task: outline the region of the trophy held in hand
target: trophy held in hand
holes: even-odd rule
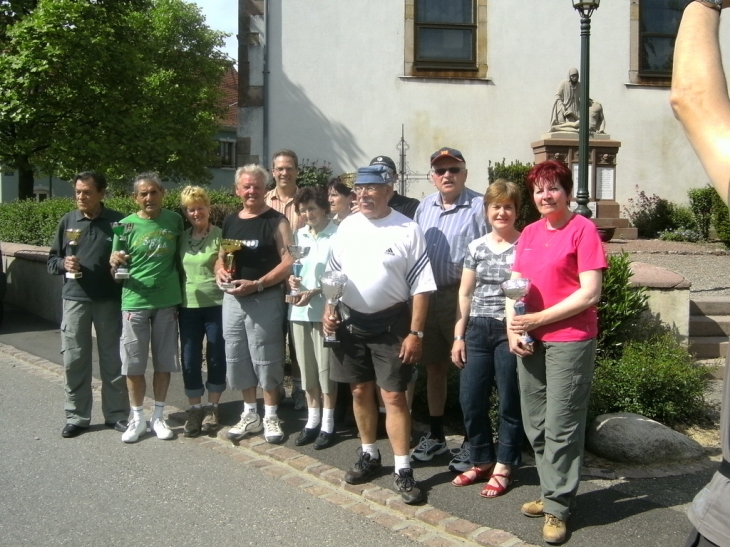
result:
[[[337,306],[342,295],[348,279],[347,275],[341,272],[330,271],[322,275],[320,282],[322,290],[327,302],[330,320],[336,321],[338,319]],[[323,346],[329,348],[338,347],[340,343],[337,339],[336,333],[325,335]]]
[[[309,254],[310,247],[305,247],[293,245],[289,245],[287,248],[289,252],[295,260],[292,266],[292,270],[294,277],[300,279],[303,266],[299,259],[305,258]],[[292,304],[296,303],[298,299],[299,289],[292,289],[285,297],[285,302]]]
[[[79,241],[82,235],[82,231],[79,229],[66,229],[65,233],[69,243],[69,250],[71,256],[75,256],[77,253]],[[66,271],[65,277],[69,279],[77,279],[82,278],[82,273],[77,271],[78,272],[72,272]]]
[[[514,305],[515,315],[523,315],[527,313],[526,305],[523,298],[528,294],[531,286],[531,281],[526,278],[517,278],[505,281],[501,285],[502,290],[506,297],[516,301]],[[526,331],[522,335],[522,343],[527,346],[531,346],[534,340]]]
[[[131,232],[133,228],[133,223],[123,223],[113,222],[111,226],[113,233],[118,236],[121,248],[119,252],[126,257],[128,263],[129,260],[129,254],[127,246],[127,237]],[[119,266],[116,271],[114,277],[117,280],[129,279],[130,276],[128,264]]]

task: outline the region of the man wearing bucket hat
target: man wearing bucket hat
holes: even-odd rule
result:
[[[468,244],[487,233],[482,194],[466,188],[467,172],[465,159],[461,151],[444,146],[430,156],[430,177],[438,191],[426,197],[419,206],[414,219],[424,232],[429,256],[438,290],[431,294],[425,331],[423,356],[420,363],[426,365],[427,383],[427,397],[430,419],[430,432],[423,437],[411,454],[414,459],[426,461],[447,451],[443,428],[443,420],[447,391],[447,370],[450,365],[450,350],[452,346],[461,273]]]
[[[428,303],[428,294],[436,288],[433,278],[423,234],[417,224],[388,206],[393,192],[393,179],[391,171],[382,165],[359,168],[354,187],[360,212],[349,216],[342,222],[332,246],[332,253],[327,269],[344,273],[348,277],[339,306],[341,321],[335,321],[326,310],[322,323],[326,334],[335,333],[340,345],[332,349],[330,375],[333,381],[350,383],[353,396],[353,408],[362,444],[357,463],[345,474],[345,481],[351,484],[364,483],[378,473],[382,467],[380,453],[375,444],[378,412],[374,396],[377,383],[387,410],[387,429],[395,460],[395,484],[405,503],[418,503],[424,497],[415,480],[410,466],[409,445],[411,422],[405,393],[414,365],[421,356],[423,329]]]

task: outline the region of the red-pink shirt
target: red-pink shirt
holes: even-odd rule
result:
[[[527,313],[541,311],[563,301],[580,287],[579,274],[591,270],[605,269],[607,265],[605,253],[595,225],[583,216],[576,214],[559,230],[548,230],[544,219],[539,220],[524,229],[517,245],[513,270],[532,281],[531,289],[525,299]],[[594,305],[575,315],[530,331],[532,338],[547,342],[569,342],[587,340],[597,336],[597,311]]]

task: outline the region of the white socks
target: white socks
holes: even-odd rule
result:
[[[256,403],[251,404],[244,402],[244,414],[251,413],[257,414],[257,407]]]
[[[152,414],[150,421],[152,422],[156,419],[164,419],[164,412],[165,402],[155,401]]]
[[[131,408],[132,412],[132,418],[137,421],[140,421],[138,422],[144,421],[144,413],[143,408],[142,406],[136,407],[132,406]]]
[[[265,415],[264,413],[264,418],[267,418],[276,417],[277,413],[278,405],[264,405]]]
[[[327,433],[332,433],[334,430],[334,409],[328,409],[324,408],[326,409],[322,409],[322,418],[320,431]]]
[[[394,455],[395,467],[395,474],[399,474],[400,469],[410,469],[411,465],[410,464],[410,455],[406,455],[402,456]]]
[[[375,444],[362,444],[362,450],[363,454],[368,453],[371,457],[371,459],[380,459],[380,454]]]
[[[318,408],[308,408],[308,419],[305,425],[305,428],[310,429],[314,429],[320,424],[321,420],[321,410]]]

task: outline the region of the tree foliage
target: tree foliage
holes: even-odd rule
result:
[[[139,170],[156,170],[167,180],[205,181],[209,176],[206,169],[220,115],[219,85],[228,61],[220,50],[225,34],[207,28],[199,8],[182,0],[0,0],[0,141],[0,163],[19,171],[21,198],[31,197],[34,170],[69,179],[73,173],[89,168],[105,171],[111,181],[125,180]]]

